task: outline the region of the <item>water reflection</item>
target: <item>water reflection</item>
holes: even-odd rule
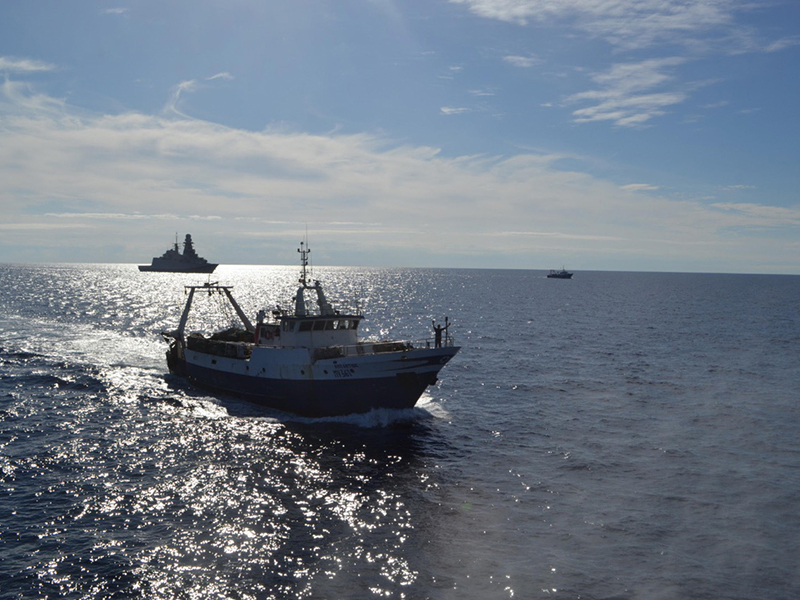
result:
[[[13,409],[29,418],[13,426],[13,457],[3,462],[4,483],[37,479],[28,489],[37,490],[34,502],[23,492],[13,492],[14,501],[30,511],[13,531],[19,538],[32,533],[35,544],[15,543],[14,590],[33,590],[40,596],[206,598],[214,596],[252,598],[321,597],[400,595],[430,575],[428,544],[439,526],[436,466],[431,457],[450,415],[428,395],[409,411],[377,411],[364,415],[315,420],[269,411],[240,400],[209,395],[166,373],[160,330],[175,328],[184,302],[183,285],[197,282],[198,276],[166,274],[139,275],[131,265],[93,267],[54,266],[30,269],[31,282],[17,308],[26,348],[36,351],[37,368],[48,375],[32,374],[39,393]],[[368,328],[410,338],[424,337],[430,322],[430,307],[412,291],[402,312],[391,292],[410,275],[402,271],[329,269],[322,275],[332,300],[345,306],[357,302],[368,313]],[[296,268],[220,268],[214,279],[236,282],[235,295],[248,314],[286,299],[296,290]],[[193,327],[216,327],[210,306]]]
[[[128,505],[128,514],[137,517],[141,540],[149,546],[139,554],[142,581],[153,591],[166,596],[184,593],[208,597],[212,591],[241,590],[244,578],[258,597],[295,597],[336,595],[341,589],[389,590],[412,583],[419,573],[417,548],[409,547],[417,524],[407,495],[420,482],[419,437],[427,435],[425,423],[408,423],[387,429],[367,429],[348,423],[281,422],[234,417],[197,423],[188,434],[159,435],[151,452],[160,458],[149,466],[145,456],[141,456],[142,479],[125,493],[136,499]],[[116,504],[97,506],[98,515],[118,516]]]

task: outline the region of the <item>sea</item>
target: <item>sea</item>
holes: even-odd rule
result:
[[[211,280],[230,285],[247,315],[289,303],[297,287],[298,267],[221,265],[212,276],[137,272],[136,265],[0,264],[0,597],[6,599],[595,599],[616,600],[729,599],[792,600],[800,595],[800,276],[579,272],[570,280],[553,280],[540,270],[314,268],[335,306],[364,312],[363,334],[379,340],[430,338],[432,321],[447,322],[460,351],[413,409],[320,419],[302,418],[195,388],[167,371],[162,332],[176,329],[186,297],[184,286]],[[188,329],[206,331],[231,323],[217,297],[200,297]]]

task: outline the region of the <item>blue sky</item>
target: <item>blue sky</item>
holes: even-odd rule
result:
[[[554,268],[661,271],[800,273],[800,158],[797,73],[800,62],[800,4],[794,0],[350,0],[140,2],[5,2],[0,5],[0,262],[147,262],[180,235],[192,233],[201,256],[223,263],[294,264],[298,241],[308,232],[317,265]]]

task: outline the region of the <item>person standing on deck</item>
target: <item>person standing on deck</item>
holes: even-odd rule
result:
[[[435,336],[435,347],[438,348],[442,347],[442,333],[446,331],[449,327],[448,319],[446,318],[445,326],[440,325],[436,325],[435,320],[432,320],[432,325],[434,330]]]

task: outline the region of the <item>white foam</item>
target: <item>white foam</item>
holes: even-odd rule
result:
[[[439,404],[426,394],[418,402],[414,407],[407,409],[388,409],[384,408],[374,409],[366,413],[362,413],[338,416],[311,418],[292,415],[287,414],[287,418],[281,420],[308,423],[322,423],[326,422],[348,424],[367,429],[375,429],[435,419],[449,420],[449,415]]]

